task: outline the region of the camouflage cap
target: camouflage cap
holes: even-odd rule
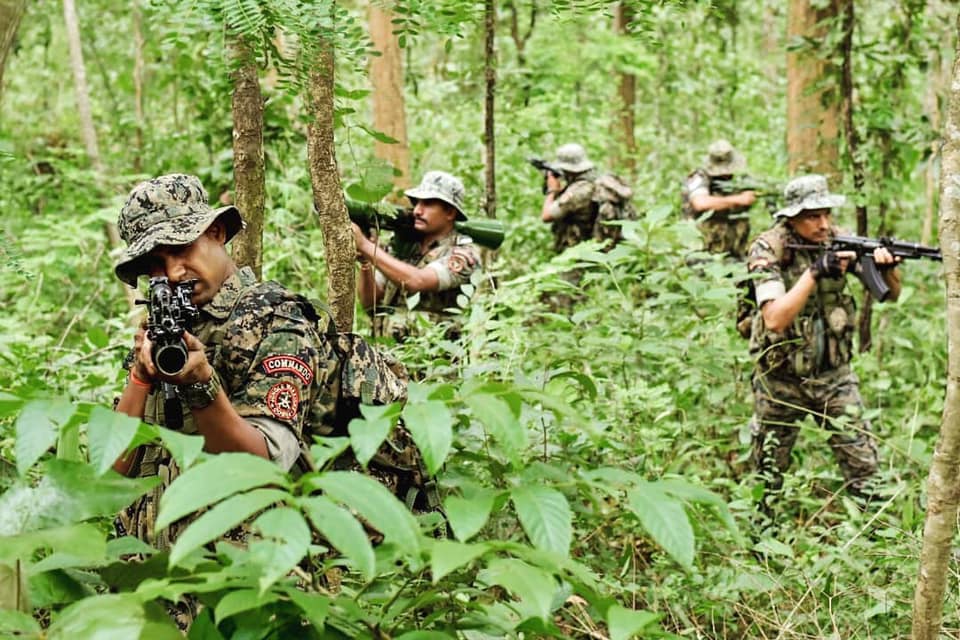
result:
[[[562,170],[572,173],[581,173],[594,168],[594,164],[588,159],[585,149],[579,144],[573,143],[569,143],[558,148],[556,152],[556,158],[552,164]]]
[[[813,174],[795,178],[789,181],[784,188],[784,199],[787,205],[775,213],[774,218],[793,218],[804,210],[830,208],[841,206],[845,203],[845,196],[829,192],[826,178],[822,175]]]
[[[441,171],[429,171],[423,177],[419,186],[407,190],[403,193],[415,204],[418,200],[431,199],[440,200],[452,206],[457,212],[457,220],[468,220],[463,208],[465,188],[460,179],[448,173]]]
[[[746,168],[746,162],[744,156],[735,149],[730,142],[724,139],[719,139],[711,144],[708,148],[708,153],[705,159],[705,172],[711,176],[727,176],[744,172]]]
[[[245,226],[238,210],[232,205],[216,209],[209,207],[207,193],[197,177],[183,174],[170,174],[142,182],[131,191],[119,215],[118,229],[127,246],[115,267],[116,276],[130,286],[136,286],[137,277],[146,271],[141,259],[159,245],[184,245],[192,243],[216,220],[222,215],[226,230],[227,242]]]

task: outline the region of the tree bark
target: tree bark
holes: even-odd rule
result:
[[[376,130],[394,139],[397,143],[387,143],[376,140],[374,146],[374,156],[387,162],[396,170],[393,180],[394,188],[401,190],[410,187],[410,154],[407,133],[403,87],[403,74],[402,53],[394,29],[392,11],[371,4],[368,13],[369,28],[374,48],[382,55],[371,57],[370,74],[372,85],[373,123]]]
[[[943,601],[948,573],[952,564],[953,550],[952,543],[960,501],[960,251],[960,112],[960,46],[958,46],[953,68],[952,83],[943,136],[944,140],[942,151],[939,230],[946,286],[948,351],[947,389],[941,428],[927,480],[927,509],[920,560],[919,575],[914,597],[912,640],[935,640],[939,637],[943,613]],[[960,34],[960,17],[956,26]]]
[[[632,180],[636,178],[636,150],[635,127],[636,92],[636,74],[620,71],[619,76],[619,85],[618,92],[620,100],[617,117],[620,127],[620,133],[619,137],[623,144],[617,144],[617,159],[616,166],[622,167]],[[632,10],[623,2],[619,2],[615,8],[614,21],[614,30],[618,37],[625,37],[627,33],[627,27],[632,17]]]
[[[233,120],[234,184],[235,188],[234,203],[241,213],[246,223],[246,230],[234,239],[232,245],[232,256],[238,265],[251,267],[259,279],[262,274],[262,249],[264,218],[265,184],[265,167],[263,141],[263,101],[258,75],[258,69],[251,49],[241,36],[235,36],[231,42],[232,54],[239,65],[231,73],[233,84],[232,108]]]
[[[308,157],[315,206],[323,234],[328,274],[328,302],[338,331],[351,331],[353,326],[355,298],[355,245],[345,202],[336,160],[334,141],[334,57],[332,45],[320,46],[320,55],[314,66],[309,83],[309,102],[312,119],[307,131]]]
[[[496,5],[494,0],[485,0],[485,81],[486,87],[485,98],[484,137],[486,165],[485,209],[487,217],[496,218],[495,129],[494,109],[495,103],[496,76],[495,39],[496,15]]]
[[[813,47],[787,53],[787,129],[788,169],[791,175],[812,172],[824,174],[835,181],[839,176],[838,128],[840,101],[837,96],[836,83],[830,81],[834,68]],[[818,43],[823,42],[828,32],[830,20],[839,14],[839,0],[832,0],[822,9],[815,8],[813,0],[790,0],[788,19],[788,40],[803,38]]]
[[[13,44],[26,4],[26,0],[0,0],[0,100],[2,100],[2,95],[4,72],[6,61]]]

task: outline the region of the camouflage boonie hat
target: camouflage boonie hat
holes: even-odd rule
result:
[[[448,173],[440,171],[429,171],[424,175],[420,184],[416,187],[403,192],[415,205],[418,200],[435,199],[442,201],[452,206],[457,212],[456,218],[460,220],[468,220],[463,208],[463,203],[465,190],[462,181],[458,178]]]
[[[708,148],[708,153],[705,159],[706,166],[705,169],[708,175],[713,176],[726,176],[744,172],[746,168],[746,162],[744,156],[735,149],[730,142],[724,139],[719,139],[711,144]]]
[[[572,173],[581,173],[594,168],[594,164],[588,159],[585,149],[579,144],[573,143],[569,143],[558,148],[556,152],[556,158],[552,164],[562,170]]]
[[[159,245],[184,245],[192,243],[221,215],[226,227],[227,242],[245,226],[238,210],[232,205],[216,209],[209,207],[207,193],[197,177],[183,174],[170,174],[142,182],[132,190],[120,213],[118,221],[118,229],[127,246],[115,268],[117,277],[132,287],[136,286],[137,277],[145,272],[141,259]]]
[[[813,174],[795,178],[787,183],[784,189],[784,199],[787,205],[775,213],[774,218],[793,218],[804,210],[839,207],[845,203],[845,196],[837,194],[831,194],[828,189],[826,177],[818,174]]]

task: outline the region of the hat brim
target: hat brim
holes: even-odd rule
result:
[[[560,169],[572,173],[581,173],[593,169],[594,165],[590,160],[586,159],[578,163],[566,163],[558,161],[554,161],[552,165]]]
[[[743,155],[735,151],[730,161],[722,163],[712,163],[708,155],[705,172],[712,177],[738,174],[746,171],[746,161]]]
[[[439,200],[453,207],[457,213],[456,219],[464,221],[468,219],[463,210],[443,193],[427,188],[415,187],[404,191],[404,195],[409,198],[414,205],[420,200],[425,200],[432,199]]]
[[[807,198],[797,204],[785,207],[777,211],[774,215],[775,218],[792,218],[805,210],[819,209],[840,207],[845,204],[846,200],[845,196],[837,194],[825,194],[827,195]]]
[[[233,204],[217,209],[199,208],[174,218],[168,219],[150,228],[125,249],[115,267],[115,273],[120,280],[132,287],[137,287],[137,278],[146,272],[144,261],[145,256],[158,247],[164,245],[176,246],[190,244],[202,235],[214,221],[223,216],[226,232],[225,242],[229,242],[236,234],[244,228],[244,222],[238,209]],[[184,218],[195,218],[188,223],[184,223]]]

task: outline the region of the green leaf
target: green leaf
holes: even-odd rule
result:
[[[224,453],[213,456],[188,470],[177,478],[163,494],[155,529],[160,530],[179,519],[201,508],[215,503],[228,496],[261,486],[271,484],[286,487],[287,483],[284,472],[275,464],[263,458],[245,453]]]
[[[435,631],[410,631],[397,637],[396,640],[454,640],[457,636],[447,634]]]
[[[519,460],[527,445],[527,434],[508,404],[499,397],[488,394],[479,393],[465,398],[464,402],[489,431],[493,438],[497,440],[511,459],[515,461]]]
[[[75,406],[63,400],[56,399],[32,400],[26,404],[17,419],[15,425],[16,438],[15,451],[18,473],[22,476],[49,449],[56,443],[59,433],[60,427],[66,424],[75,412]]]
[[[70,526],[53,528],[0,538],[0,563],[12,565],[16,560],[29,560],[36,550],[45,549],[55,552],[68,551],[83,559],[103,559],[106,553],[105,534],[92,524],[77,524]]]
[[[262,594],[279,579],[288,573],[307,553],[311,540],[310,530],[301,512],[287,507],[280,507],[265,512],[254,521],[252,528],[260,533],[263,539],[249,542],[250,557],[261,567],[258,582]]]
[[[330,599],[322,595],[311,593],[305,593],[299,589],[295,588],[287,588],[285,591],[293,603],[299,607],[304,613],[306,617],[314,626],[318,631],[322,631],[330,605]]]
[[[90,464],[52,459],[44,465],[46,473],[45,478],[55,490],[61,494],[61,502],[52,504],[59,510],[56,514],[57,522],[76,522],[100,516],[111,517],[159,483],[159,478],[127,478],[113,471],[108,471],[100,476]]]
[[[233,496],[223,501],[204,513],[185,530],[176,541],[170,552],[169,562],[171,567],[176,565],[194,550],[215,539],[239,525],[252,515],[275,503],[281,502],[290,495],[283,491],[272,489],[257,489],[246,493]]]
[[[444,509],[454,533],[458,540],[467,541],[481,530],[488,520],[498,492],[486,489],[479,489],[467,497],[449,496],[444,502]]]
[[[187,434],[164,428],[157,428],[158,434],[165,447],[173,457],[182,471],[189,469],[201,455],[204,443],[204,436]]]
[[[684,480],[674,479],[660,480],[658,484],[666,493],[688,501],[707,505],[714,508],[716,515],[732,534],[740,538],[740,533],[727,504],[722,497],[706,489],[694,485]]]
[[[87,437],[89,449],[90,462],[99,474],[105,473],[128,447],[136,434],[140,420],[115,411],[109,410],[101,406],[95,406],[91,412],[87,426]]]
[[[695,541],[692,527],[681,502],[662,492],[654,483],[644,482],[628,493],[628,506],[655,542],[659,545],[677,562],[685,568],[691,568],[693,563]]]
[[[41,627],[32,616],[26,613],[19,611],[7,609],[0,609],[0,636],[5,637],[20,637],[27,638],[31,635],[35,635],[40,638]]]
[[[468,544],[447,540],[437,540],[430,548],[430,563],[432,578],[434,584],[453,571],[468,564],[488,550],[489,546],[481,544]]]
[[[631,610],[615,604],[608,608],[607,615],[607,620],[610,633],[610,640],[628,640],[651,625],[659,620],[660,616],[648,611]]]
[[[147,623],[147,614],[138,598],[133,594],[106,594],[83,599],[69,606],[54,619],[50,627],[48,636],[50,640],[75,640],[79,638],[94,640],[128,640],[141,637],[142,632]],[[165,627],[158,624],[151,639],[164,640],[183,637],[169,619]]]
[[[419,529],[416,521],[407,508],[385,487],[374,479],[352,471],[338,471],[324,474],[315,483],[333,499],[353,509],[371,525],[385,535],[385,540],[395,542],[403,552],[413,555],[419,553]]]
[[[312,496],[299,501],[302,507],[316,527],[328,542],[348,559],[355,570],[359,571],[366,581],[372,580],[375,574],[375,559],[374,552],[367,535],[362,526],[347,509],[339,506],[324,496]]]
[[[350,447],[350,439],[345,437],[317,437],[316,444],[312,446],[310,452],[314,462],[318,469],[322,469],[328,462],[336,458]]]
[[[279,598],[277,594],[271,593],[262,594],[254,589],[239,589],[227,593],[217,604],[214,613],[215,620],[219,623],[233,615],[277,601]]]
[[[445,403],[432,400],[414,404],[408,403],[403,410],[404,423],[421,452],[428,471],[433,476],[442,466],[448,455],[453,441],[453,416]]]
[[[548,487],[528,485],[515,488],[511,491],[511,497],[525,532],[536,547],[564,555],[568,555],[572,537],[572,514],[568,503],[564,495],[558,491]]]
[[[383,443],[396,421],[398,407],[393,405],[379,406],[361,405],[360,408],[363,418],[354,418],[348,425],[348,430],[350,437],[350,444],[358,461],[364,468]]]
[[[515,559],[499,559],[490,562],[486,570],[481,573],[480,579],[487,584],[502,586],[519,599],[522,606],[517,607],[527,617],[536,617],[546,620],[550,619],[551,608],[558,586],[553,576],[542,570]]]
[[[396,144],[400,141],[384,133],[367,126],[362,125],[358,125],[360,129],[361,129],[367,133],[377,141],[386,144]]]

